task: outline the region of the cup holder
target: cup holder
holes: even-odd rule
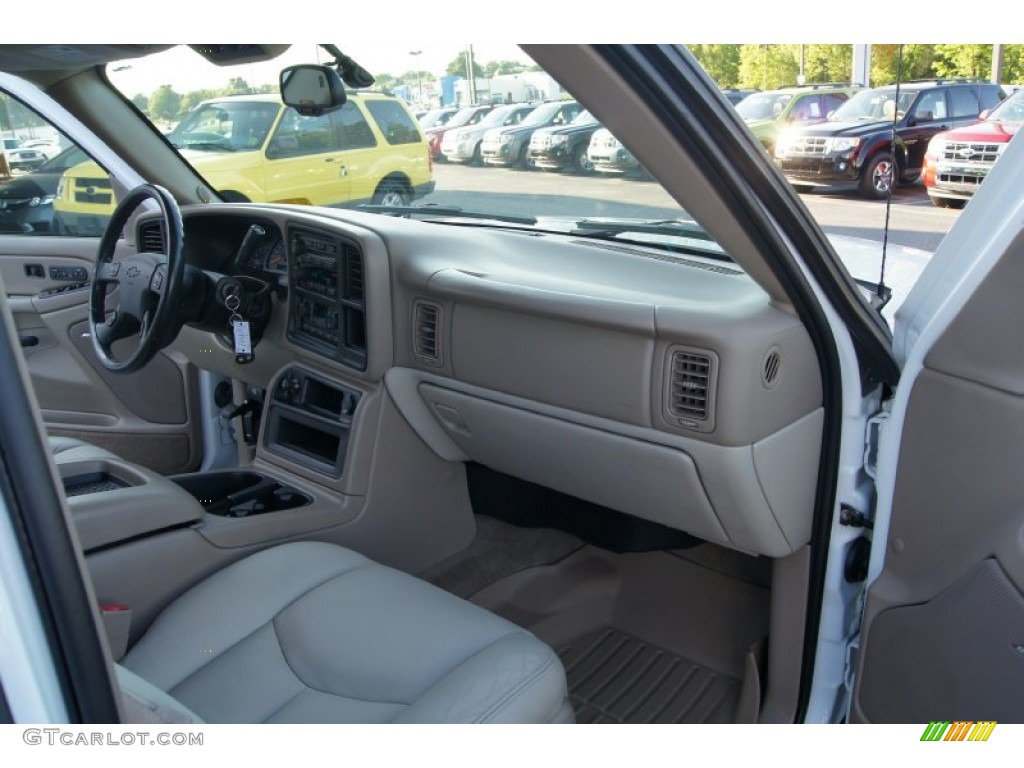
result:
[[[251,471],[215,471],[174,476],[169,478],[196,498],[207,513],[228,517],[242,518],[252,515],[286,510],[311,504],[312,500],[308,495],[279,481]]]

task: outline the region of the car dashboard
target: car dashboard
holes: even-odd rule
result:
[[[361,405],[386,396],[434,456],[449,464],[473,461],[497,471],[748,553],[784,557],[809,541],[822,425],[822,395],[816,359],[808,334],[790,308],[779,306],[737,266],[708,258],[668,256],[657,248],[533,230],[456,226],[358,212],[295,206],[213,205],[184,208],[186,260],[205,270],[256,279],[274,287],[272,314],[250,365],[238,365],[226,336],[186,326],[172,347],[198,366],[268,392],[257,455],[298,475],[344,493],[358,494],[358,448],[374,430]],[[143,216],[136,236],[142,248],[154,242],[159,221]]]

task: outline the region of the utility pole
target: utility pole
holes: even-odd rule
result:
[[[853,61],[851,79],[852,84],[864,86],[870,86],[871,59],[871,44],[855,44],[853,47]]]
[[[422,50],[409,51],[409,54],[413,59],[416,72],[418,89],[418,99],[417,106],[422,107],[423,105],[423,93],[421,72],[418,63],[418,57],[422,54]]]
[[[1002,78],[1002,72],[1005,57],[1003,44],[993,44],[991,78],[992,83],[999,83]]]
[[[477,104],[477,94],[475,73],[474,66],[473,46],[471,44],[466,46],[466,61],[467,77],[469,85],[468,93],[470,105]]]

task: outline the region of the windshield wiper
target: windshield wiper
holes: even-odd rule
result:
[[[357,207],[359,210],[395,216],[413,217],[417,216],[436,217],[448,217],[498,221],[531,226],[537,224],[537,218],[525,216],[517,216],[478,211],[469,211],[453,206],[424,205],[414,206],[380,205],[364,204]]]

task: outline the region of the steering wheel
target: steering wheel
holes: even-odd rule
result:
[[[130,191],[115,209],[100,241],[91,288],[89,312],[93,347],[102,365],[113,372],[128,373],[140,369],[176,336],[182,322],[178,310],[182,300],[185,269],[183,226],[179,206],[168,191],[156,185],[143,184]],[[124,227],[131,215],[146,200],[155,200],[161,211],[166,254],[139,253],[114,262],[113,257]],[[135,350],[120,360],[112,351],[112,344],[137,333],[139,338]],[[117,285],[110,297],[117,304],[108,307],[108,287]]]

